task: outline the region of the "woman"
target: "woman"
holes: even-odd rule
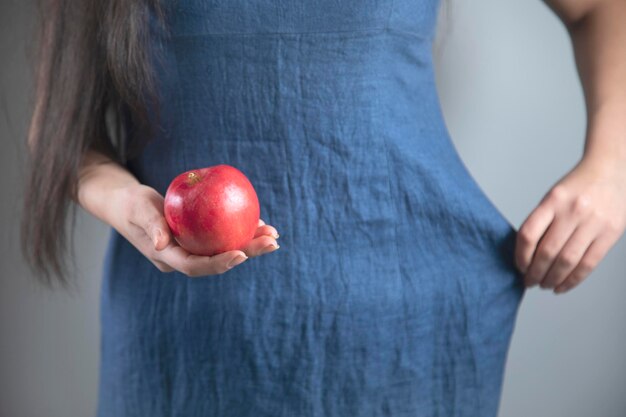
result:
[[[439,3],[435,0],[278,2],[114,0],[108,1],[52,1],[43,29],[36,101],[29,137],[32,165],[23,226],[24,249],[46,283],[55,277],[66,286],[64,223],[71,199],[113,228],[103,271],[99,416],[496,416],[505,360],[524,286],[540,285],[560,293],[579,285],[622,234],[626,223],[626,89],[626,4],[621,0],[548,1],[566,25],[572,37],[587,104],[589,121],[583,158],[550,190],[517,232],[480,189],[458,157],[444,124],[435,88],[431,49]],[[183,171],[224,163],[240,168],[257,188],[262,216],[276,227],[260,222],[255,239],[245,248],[209,257],[191,255],[176,244],[163,217],[163,195],[170,181]]]

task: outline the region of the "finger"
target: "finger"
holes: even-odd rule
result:
[[[253,239],[242,249],[249,257],[253,257],[268,253],[274,251],[280,247],[273,237],[265,235],[263,235]]]
[[[559,215],[552,222],[541,239],[533,255],[533,258],[524,277],[524,281],[527,286],[531,287],[537,284],[542,284],[546,273],[553,263],[558,254],[571,235],[577,224],[569,218],[563,215]]]
[[[158,270],[164,273],[168,273],[174,271],[174,269],[168,265],[163,262],[156,260],[151,260],[152,263],[156,266]]]
[[[254,238],[265,235],[271,236],[276,239],[280,236],[276,230],[273,226],[269,225],[264,225],[259,227],[258,227],[255,233]]]
[[[563,282],[571,273],[578,264],[587,249],[596,238],[600,229],[600,225],[596,222],[588,220],[581,223],[576,228],[571,236],[563,246],[556,259],[546,274],[542,284],[543,288],[555,288]]]
[[[173,239],[170,228],[165,219],[162,217],[152,223],[152,239],[154,246],[154,248],[158,251],[164,250],[170,243]]]
[[[143,203],[138,205],[131,217],[130,222],[143,229],[152,242],[154,249],[160,251],[164,249],[172,242],[173,238],[169,227],[164,216],[162,206],[152,199],[145,199]]]
[[[175,269],[191,277],[220,274],[225,272],[247,259],[246,254],[240,250],[227,251],[213,256],[201,256],[191,254],[178,245],[171,244],[159,253],[159,259]]]
[[[546,204],[541,204],[537,206],[520,227],[516,237],[516,241],[515,258],[518,268],[522,273],[526,273],[531,262],[537,245],[546,230],[554,218],[554,212],[553,208]]]
[[[558,294],[568,291],[579,285],[593,270],[600,262],[619,238],[620,234],[608,233],[603,233],[600,237],[596,238],[587,249],[577,266],[572,272],[559,286],[555,288],[554,292]]]

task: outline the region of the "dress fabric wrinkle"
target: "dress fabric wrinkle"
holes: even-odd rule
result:
[[[160,104],[159,127],[142,152],[125,165],[141,182],[164,194],[171,180],[183,171],[225,163],[240,169],[255,186],[261,205],[261,218],[280,232],[280,250],[251,259],[221,275],[191,278],[177,272],[161,273],[135,248],[112,228],[103,267],[100,310],[101,334],[98,417],[497,417],[506,359],[524,289],[513,259],[516,230],[474,180],[454,147],[444,121],[435,84],[432,49],[439,0],[317,0],[298,2],[283,0],[162,0],[168,31],[162,29],[151,14],[150,36]]]

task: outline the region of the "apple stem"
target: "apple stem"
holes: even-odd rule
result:
[[[187,176],[187,181],[189,185],[193,185],[199,182],[200,182],[200,177],[194,172],[190,172]]]

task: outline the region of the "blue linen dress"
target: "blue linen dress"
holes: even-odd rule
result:
[[[403,417],[493,417],[497,415],[506,357],[524,287],[512,260],[516,230],[482,191],[459,158],[444,123],[435,86],[431,48],[439,5],[438,0],[169,0],[166,5],[170,33],[153,29],[162,112],[160,128],[142,153],[126,165],[141,182],[164,194],[169,182],[182,171],[224,163],[244,171],[255,187],[261,203],[261,217],[279,230],[281,248],[268,255],[252,258],[222,275],[191,278],[179,273],[161,273],[113,229],[105,259],[101,298],[101,354],[97,417]]]

